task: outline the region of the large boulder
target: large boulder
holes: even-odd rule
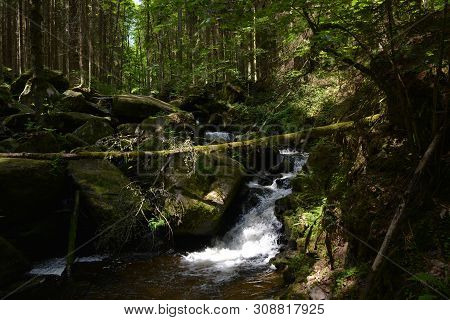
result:
[[[0,86],[0,119],[1,117],[5,117],[19,113],[32,112],[34,111],[30,108],[26,106],[20,104],[14,101],[10,92],[10,88],[7,84],[3,84],[1,85]]]
[[[18,114],[14,114],[7,117],[2,122],[3,126],[14,132],[17,132],[26,131],[27,128],[31,126],[36,119],[36,115],[33,113],[20,113]]]
[[[58,140],[52,132],[46,131],[43,131],[34,133],[22,138],[17,141],[19,145],[15,148],[14,152],[44,153],[54,153],[59,152],[63,150],[62,146]]]
[[[8,139],[1,140],[0,143],[0,152],[3,153],[14,152],[19,145],[18,141],[16,139],[10,138],[6,138]]]
[[[62,195],[65,189],[64,169],[61,163],[54,161],[35,160],[23,159],[0,158],[0,213],[5,226],[9,223],[32,223],[41,219],[57,208],[62,200]]]
[[[41,104],[48,104],[52,105],[59,99],[60,95],[58,91],[53,85],[42,78],[32,77],[27,82],[24,89],[19,97],[19,102],[24,105],[36,107],[36,101],[38,98]]]
[[[73,135],[89,144],[94,144],[100,139],[114,134],[114,129],[110,126],[108,122],[103,121],[99,122],[97,121],[89,120],[83,125],[74,131]]]
[[[10,88],[7,85],[3,84],[1,85],[0,86],[0,111],[4,108],[8,106],[12,101],[12,97],[10,92]],[[0,116],[2,116],[1,114],[0,112]]]
[[[44,118],[43,123],[46,128],[52,128],[64,133],[68,133],[72,132],[89,121],[93,121],[97,124],[110,123],[110,119],[108,118],[100,117],[84,113],[74,112],[55,112],[49,114]]]
[[[2,69],[2,73],[3,79],[6,83],[10,84],[13,81],[14,77],[14,73],[12,69],[5,66],[0,66]]]
[[[140,128],[145,131],[156,132],[163,132],[166,128],[174,131],[184,131],[188,129],[192,129],[195,125],[195,121],[194,117],[191,113],[185,112],[178,112],[166,115],[158,116],[154,116],[146,118],[145,120],[141,122]]]
[[[112,116],[119,118],[123,122],[140,122],[150,116],[155,116],[162,113],[169,113],[178,111],[176,108],[169,104],[149,96],[123,95],[118,95],[113,97],[112,108]]]
[[[15,281],[19,279],[28,268],[29,266],[28,262],[24,256],[12,245],[8,241],[1,237],[0,238],[0,286],[6,285]]]
[[[83,93],[71,90],[66,90],[63,94],[62,98],[58,103],[57,107],[60,111],[73,112],[87,113],[92,115],[105,116],[109,113],[107,109],[103,107],[86,100]]]
[[[68,163],[68,172],[81,192],[81,203],[82,209],[88,216],[91,224],[97,227],[107,227],[118,221],[123,217],[130,214],[135,205],[138,203],[133,196],[132,191],[127,188],[130,184],[130,180],[116,167],[108,161],[104,160],[79,160]]]
[[[174,232],[175,236],[214,236],[219,232],[226,217],[227,210],[235,197],[241,185],[243,177],[244,170],[240,163],[226,156],[216,154],[200,155],[197,160],[194,171],[185,165],[186,161],[182,158],[176,159],[165,176],[165,182],[168,190],[176,196],[177,201],[169,200],[166,202],[165,211],[171,215],[180,215],[179,209],[182,204],[182,215],[180,224],[174,227]]]
[[[43,73],[43,77],[45,81],[51,84],[58,92],[62,92],[66,91],[69,87],[69,81],[65,77],[63,73],[56,71],[45,69]],[[11,91],[12,95],[17,97],[23,92],[26,85],[28,81],[32,76],[32,71],[27,71],[18,77],[11,85]]]

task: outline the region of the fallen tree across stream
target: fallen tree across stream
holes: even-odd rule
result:
[[[17,158],[41,160],[51,160],[57,158],[69,160],[90,159],[103,159],[126,158],[165,156],[180,154],[190,152],[206,153],[213,152],[224,152],[231,150],[242,148],[261,147],[278,147],[298,145],[304,142],[305,139],[314,138],[318,138],[336,133],[350,130],[355,128],[359,125],[369,125],[377,121],[381,116],[375,115],[356,121],[341,122],[325,126],[311,128],[292,133],[270,136],[242,141],[219,144],[200,146],[196,146],[188,148],[181,148],[168,150],[123,152],[116,151],[104,152],[92,152],[86,151],[75,153],[0,153],[0,158]]]

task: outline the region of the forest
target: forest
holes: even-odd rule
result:
[[[0,298],[13,299],[447,299],[450,295],[450,163],[448,109],[450,90],[450,22],[448,0],[0,0]]]

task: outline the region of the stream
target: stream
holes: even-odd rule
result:
[[[216,240],[209,246],[198,251],[180,253],[176,252],[155,256],[136,254],[116,259],[100,256],[79,258],[73,266],[73,278],[69,281],[56,281],[64,270],[64,259],[53,259],[38,265],[31,271],[32,275],[45,275],[47,279],[27,293],[25,298],[105,299],[273,299],[283,286],[282,273],[276,272],[270,262],[279,252],[281,247],[280,240],[282,224],[275,216],[275,201],[291,194],[290,181],[306,162],[307,155],[291,150],[281,150],[281,159],[289,169],[286,173],[273,177],[254,178],[247,183],[248,195],[247,200],[236,207],[241,211],[238,221],[224,236]]]

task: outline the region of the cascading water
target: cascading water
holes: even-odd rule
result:
[[[202,251],[189,253],[184,257],[185,263],[189,264],[190,271],[202,273],[210,273],[215,280],[224,281],[237,274],[248,270],[268,266],[270,260],[279,252],[280,246],[279,240],[281,225],[275,215],[275,205],[276,201],[289,195],[292,191],[290,184],[291,179],[301,170],[307,159],[307,155],[291,150],[283,150],[279,152],[289,171],[278,178],[274,179],[271,185],[265,185],[259,182],[257,178],[248,183],[251,196],[256,197],[256,203],[248,208],[243,208],[244,212],[238,222],[221,240],[217,240],[214,245]]]
[[[281,274],[273,270],[269,262],[280,250],[280,233],[281,224],[275,216],[275,202],[292,193],[290,182],[306,161],[308,155],[292,150],[282,150],[280,154],[287,172],[274,178],[264,177],[256,178],[248,183],[248,199],[241,205],[241,214],[237,223],[220,239],[216,240],[213,245],[203,250],[182,255],[174,253],[145,258],[141,256],[112,260],[102,256],[97,256],[78,259],[75,265],[77,272],[77,279],[83,279],[79,284],[75,279],[63,286],[55,280],[54,298],[47,290],[45,298],[120,299],[263,299],[272,298],[284,287]],[[36,267],[32,273],[55,277],[61,275],[64,265],[64,259],[55,259]],[[42,298],[41,294],[33,298]],[[89,285],[86,289],[86,281]]]

